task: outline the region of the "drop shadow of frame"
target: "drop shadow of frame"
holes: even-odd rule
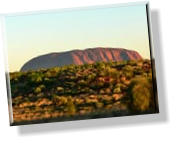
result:
[[[159,104],[160,113],[156,114],[141,115],[131,116],[120,117],[106,118],[98,119],[84,120],[74,121],[60,122],[41,124],[30,125],[24,126],[20,126],[18,127],[18,131],[19,135],[36,134],[46,133],[57,132],[65,132],[83,130],[87,130],[101,128],[125,127],[141,125],[146,125],[166,123],[168,121],[167,110],[167,101],[165,88],[166,86],[164,80],[165,82],[164,71],[163,54],[162,39],[162,35],[160,27],[160,18],[159,11],[155,10],[151,10],[151,18],[152,34],[154,49],[155,57],[155,61],[157,80]]]

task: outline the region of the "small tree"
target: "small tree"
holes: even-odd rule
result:
[[[129,95],[131,100],[130,107],[133,111],[143,111],[141,112],[146,111],[151,109],[149,108],[152,108],[153,91],[152,84],[147,78],[138,77],[140,78],[137,78],[132,81],[128,90],[128,95]]]
[[[67,111],[69,115],[74,115],[76,112],[76,108],[73,102],[73,100],[71,96],[69,96],[67,102]]]

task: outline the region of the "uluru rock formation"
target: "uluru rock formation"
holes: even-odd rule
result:
[[[65,52],[53,53],[48,54],[39,56],[32,59],[26,63],[25,63],[21,69],[21,71],[36,70],[37,70],[41,68],[49,68],[59,66],[61,66],[73,64],[79,65],[87,63],[89,64],[100,61],[108,62],[109,61],[113,61],[132,60],[138,60],[142,59],[141,55],[138,52],[130,50],[119,48],[103,48],[99,47],[101,48],[93,48],[82,50],[74,50]]]

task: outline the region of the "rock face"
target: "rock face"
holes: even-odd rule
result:
[[[128,50],[120,48],[92,48],[90,49],[80,50],[76,50],[64,52],[56,53],[52,53],[36,57],[25,63],[21,69],[21,71],[36,70],[42,68],[49,68],[59,66],[61,66],[73,64],[79,65],[87,63],[89,64],[100,61],[108,62],[109,61],[113,61],[132,60],[138,60],[142,59],[141,55],[137,52],[136,51]]]

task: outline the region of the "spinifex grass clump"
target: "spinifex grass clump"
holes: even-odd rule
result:
[[[111,62],[106,63],[104,62],[100,62],[92,64],[76,65],[72,65],[47,69],[41,69],[36,71],[20,72],[10,73],[10,81],[12,93],[13,111],[14,122],[36,121],[45,120],[55,119],[55,118],[64,120],[65,119],[93,118],[98,117],[117,116],[135,114],[143,112],[155,112],[154,105],[152,78],[152,72],[150,60],[141,60],[139,61],[133,61]]]

